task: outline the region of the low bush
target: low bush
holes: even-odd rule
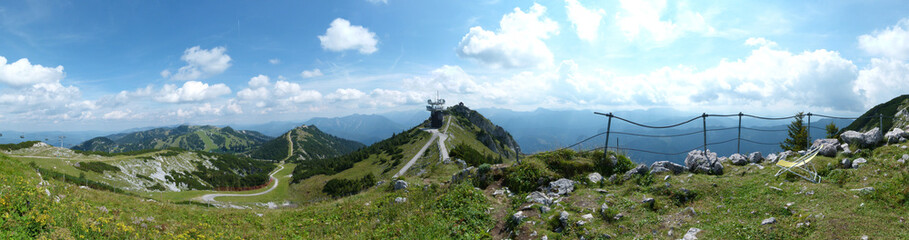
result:
[[[512,191],[522,193],[530,192],[536,190],[538,186],[555,178],[555,174],[550,170],[541,161],[534,159],[525,159],[520,164],[505,169],[504,174],[504,179],[503,184],[508,187]]]
[[[25,141],[27,142],[22,142],[15,144],[0,144],[0,150],[7,151],[12,151],[31,147],[40,141]]]
[[[557,173],[562,177],[567,178],[574,178],[582,175],[594,169],[594,163],[588,159],[584,158],[578,158],[579,154],[570,149],[560,149],[560,150],[538,154],[534,156],[542,161],[546,164],[548,168]]]
[[[353,195],[376,184],[376,179],[374,175],[370,173],[366,175],[361,178],[352,180],[346,179],[332,179],[326,182],[321,191],[333,197],[339,197]]]
[[[599,154],[594,154],[593,162],[594,166],[593,169],[605,177],[611,176],[613,174],[622,174],[634,168],[635,164],[631,160],[625,156],[609,151],[604,158],[602,152],[599,152]]]
[[[501,156],[485,155],[474,149],[465,144],[461,143],[454,148],[450,150],[450,157],[464,160],[468,165],[476,167],[485,164],[498,164],[503,162],[503,158]]]
[[[95,172],[101,174],[105,171],[121,172],[121,168],[103,162],[97,161],[91,162],[80,162],[75,168],[85,171],[90,171]]]

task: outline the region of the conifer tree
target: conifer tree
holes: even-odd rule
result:
[[[806,150],[808,146],[808,136],[807,127],[803,124],[803,119],[805,115],[804,112],[799,112],[795,117],[795,118],[788,127],[788,138],[783,141],[779,146],[784,150],[788,150],[795,151]]]
[[[838,135],[839,129],[836,125],[835,123],[831,122],[830,124],[826,125],[827,138],[838,138]]]

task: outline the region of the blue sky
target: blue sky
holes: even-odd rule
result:
[[[747,112],[783,115],[799,111],[852,115],[909,91],[909,3],[902,1],[764,1],[759,3],[739,1],[700,2],[696,1],[437,1],[358,0],[343,1],[5,1],[0,4],[0,119],[8,130],[106,130],[185,123],[198,124],[261,123],[271,121],[300,121],[313,117],[420,109],[437,91],[450,102],[462,101],[474,108],[496,107],[523,111],[541,108],[609,111],[665,107],[694,112]]]

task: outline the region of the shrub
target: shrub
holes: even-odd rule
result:
[[[27,142],[22,142],[15,144],[0,144],[0,150],[8,151],[12,151],[31,147],[35,144],[39,142],[40,141],[25,141]]]
[[[479,189],[484,189],[493,182],[493,176],[491,166],[488,164],[481,164],[477,170],[477,174],[473,181],[474,186],[481,188]]]
[[[374,175],[370,173],[366,175],[359,179],[350,180],[348,179],[332,179],[326,182],[323,188],[322,192],[323,192],[333,197],[339,197],[353,195],[376,184],[376,179]]]
[[[568,178],[574,178],[585,173],[590,172],[590,170],[594,169],[594,164],[589,160],[576,157],[579,155],[571,149],[562,149],[556,151],[537,154],[536,157],[542,160],[549,168],[563,177]]]
[[[541,184],[549,181],[555,177],[555,174],[551,171],[542,163],[538,160],[534,159],[526,159],[519,164],[505,169],[503,184],[508,187],[512,191],[522,193],[533,191]]]
[[[614,152],[608,152],[605,158],[602,154],[593,154],[597,158],[593,158],[594,170],[606,177],[610,176],[613,174],[622,174],[634,168],[635,165],[630,159],[623,155],[617,154]]]
[[[475,167],[484,164],[498,164],[503,162],[502,156],[485,155],[463,143],[461,143],[454,148],[450,150],[450,157],[454,158],[458,158],[464,160],[469,166],[473,166]]]
[[[103,162],[98,161],[94,161],[92,162],[80,162],[76,168],[81,170],[84,171],[90,171],[95,172],[101,174],[105,171],[109,171],[120,172],[121,170],[120,168]]]

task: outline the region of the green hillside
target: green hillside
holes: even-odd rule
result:
[[[346,154],[358,149],[365,147],[363,144],[353,141],[333,136],[323,132],[314,126],[304,125],[291,130],[284,134],[263,144],[249,153],[252,158],[260,159],[298,161],[304,161],[321,159],[334,157]]]
[[[207,190],[216,188],[243,187],[258,186],[268,182],[268,173],[276,167],[274,164],[235,155],[176,149],[129,152],[110,154],[102,156],[51,146],[40,142],[36,143],[30,142],[32,146],[5,152],[11,156],[28,163],[45,174],[50,174],[62,178],[76,178],[97,182],[123,191],[141,195],[152,192],[177,192],[193,190]]]
[[[81,151],[117,153],[150,149],[164,149],[174,147],[184,149],[211,152],[234,153],[246,152],[253,149],[271,138],[255,131],[235,130],[230,127],[221,128],[212,126],[195,126],[183,125],[175,128],[159,128],[143,131],[94,138],[72,147],[72,149]]]
[[[849,125],[840,131],[843,132],[850,130],[863,132],[871,129],[875,127],[880,127],[882,119],[884,127],[880,130],[885,133],[894,127],[905,127],[909,126],[909,95],[902,95],[884,103],[879,104],[867,111]],[[879,114],[885,116],[882,118],[877,118]]]

